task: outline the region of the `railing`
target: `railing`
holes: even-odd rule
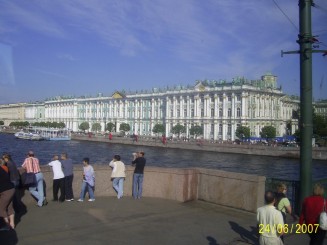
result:
[[[267,178],[266,181],[265,189],[268,190],[276,191],[277,189],[277,185],[280,183],[284,183],[287,187],[287,196],[291,203],[292,210],[293,210],[295,214],[299,215],[301,210],[300,191],[300,181],[271,178]],[[319,183],[323,185],[325,189],[325,198],[327,195],[327,178],[325,179],[315,180],[313,181],[313,185],[317,183]]]

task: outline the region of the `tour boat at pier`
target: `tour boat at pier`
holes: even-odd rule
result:
[[[46,128],[37,127],[39,128],[35,128],[36,132],[38,132],[45,140],[56,141],[64,141],[71,140],[71,130],[67,129]]]

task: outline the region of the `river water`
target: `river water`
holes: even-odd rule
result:
[[[163,148],[148,147],[133,145],[124,145],[101,142],[75,141],[33,141],[17,139],[11,134],[0,134],[0,153],[9,152],[18,166],[20,166],[29,150],[33,150],[35,154],[39,159],[41,164],[44,165],[50,161],[54,154],[59,154],[66,151],[75,164],[82,164],[83,157],[89,157],[91,164],[108,164],[116,153],[122,156],[122,161],[126,164],[130,164],[132,159],[132,153],[140,150],[144,151],[148,166],[169,167],[178,168],[197,167],[252,174],[265,176],[269,178],[279,178],[287,180],[298,180],[300,169],[299,159],[293,159],[237,154],[220,153]],[[313,160],[312,169],[314,179],[321,179],[327,177],[327,161]]]

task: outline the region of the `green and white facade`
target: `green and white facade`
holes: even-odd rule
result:
[[[238,125],[250,127],[252,136],[259,136],[262,127],[270,125],[276,128],[278,137],[288,133],[294,133],[298,124],[297,119],[293,119],[293,113],[299,109],[299,99],[285,95],[277,85],[277,77],[271,74],[266,74],[258,80],[247,80],[243,78],[234,79],[230,82],[224,81],[197,81],[195,86],[177,86],[173,88],[158,89],[154,88],[150,91],[130,93],[117,92],[109,97],[99,96],[92,98],[68,98],[58,97],[44,102],[44,121],[64,122],[68,128],[78,132],[78,126],[83,122],[89,122],[90,126],[94,123],[100,123],[103,131],[107,123],[111,122],[115,124],[117,132],[121,123],[128,123],[131,128],[130,134],[147,135],[153,135],[152,130],[155,124],[165,124],[167,136],[172,136],[171,131],[172,127],[177,124],[185,125],[187,130],[184,136],[189,137],[189,129],[194,125],[201,125],[204,130],[203,139],[226,140],[235,140],[235,131]],[[291,122],[293,132],[287,132],[286,124]],[[32,107],[27,106],[24,113],[31,115],[29,111]]]

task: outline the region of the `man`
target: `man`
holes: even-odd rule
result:
[[[36,182],[37,182],[36,186],[30,186],[29,188],[29,192],[36,198],[37,202],[37,206],[41,207],[45,205],[48,203],[44,196],[44,189],[43,184],[44,178],[39,165],[39,161],[34,155],[33,151],[29,151],[27,156],[23,163],[22,168],[24,168],[27,173],[34,173],[36,177]]]
[[[280,237],[283,233],[284,224],[283,219],[281,212],[276,209],[274,205],[276,201],[275,193],[271,191],[266,191],[265,195],[265,199],[266,205],[257,209],[257,219],[259,231],[259,236],[260,234],[259,241],[260,245],[284,245]]]
[[[132,162],[133,167],[135,164],[135,168],[133,176],[133,195],[134,199],[140,199],[142,196],[143,184],[144,168],[146,163],[146,159],[144,157],[145,152],[139,152],[135,154],[134,155],[134,159]]]
[[[73,166],[72,159],[68,159],[68,157],[67,153],[62,153],[61,156],[61,162],[65,178],[65,191],[66,201],[74,201],[73,188],[72,186],[73,182],[74,175],[73,174]]]
[[[65,199],[65,195],[64,186],[65,188],[64,174],[62,169],[62,165],[60,161],[59,162],[59,157],[60,156],[56,155],[52,158],[54,159],[48,164],[51,168],[52,166],[53,174],[53,201],[58,201],[63,202]],[[58,200],[58,192],[60,188],[60,196]]]

